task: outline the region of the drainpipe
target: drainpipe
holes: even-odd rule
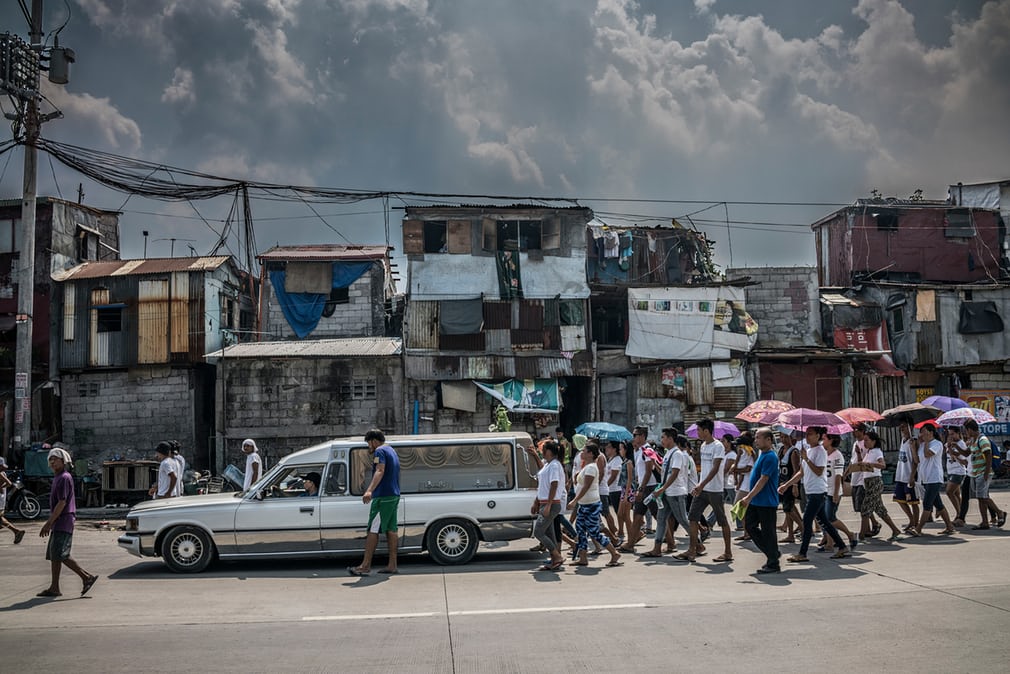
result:
[[[415,399],[413,402],[412,425],[412,434],[417,435],[419,434],[420,408],[419,400]]]
[[[853,386],[854,370],[851,363],[846,363],[842,365],[841,385],[842,391],[842,408],[848,408],[853,406]]]

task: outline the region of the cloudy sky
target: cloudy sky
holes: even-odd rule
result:
[[[921,187],[929,198],[944,198],[947,184],[1010,177],[1007,113],[1010,107],[1010,0],[770,0],[507,0],[71,0],[71,19],[59,38],[78,55],[69,86],[46,91],[67,117],[44,126],[48,138],[229,177],[344,188],[573,197],[613,218],[679,217],[712,206],[692,217],[718,242],[717,261],[738,266],[813,263],[813,238],[806,225],[833,208],[729,203],[722,202],[848,203],[875,190],[904,197]],[[317,205],[320,219],[303,204],[253,201],[260,250],[276,243],[340,242],[383,242],[383,204]],[[141,255],[144,229],[152,231],[149,255],[168,255],[169,236],[206,254],[232,203],[227,199],[170,205],[133,196],[123,207],[123,257]],[[75,198],[79,176],[41,157],[39,191]],[[127,198],[85,181],[86,204],[116,210]],[[25,35],[25,22],[15,2],[3,2],[0,28]],[[19,197],[21,158],[17,153],[0,180],[5,196]],[[63,1],[47,0],[45,26],[50,31],[67,19]],[[398,211],[393,210],[393,244],[399,249]]]

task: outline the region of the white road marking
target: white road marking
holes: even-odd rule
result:
[[[420,613],[402,613],[380,614],[339,615],[329,616],[311,616],[303,617],[301,621],[344,621],[348,620],[353,621],[384,619],[400,619],[413,618],[432,617],[438,615],[434,612],[422,612]]]
[[[635,609],[648,608],[646,603],[631,604],[594,605],[574,606],[540,607],[450,611],[447,616],[474,616],[556,612],[589,611],[617,609]],[[441,612],[420,612],[412,613],[368,614],[319,616],[305,616],[300,619],[307,622],[318,621],[359,621],[370,620],[424,618],[447,615]]]
[[[510,614],[557,612],[584,611],[620,609],[647,608],[645,603],[634,604],[594,605],[551,607],[543,607],[500,609],[452,611],[447,614],[450,616],[467,616]]]

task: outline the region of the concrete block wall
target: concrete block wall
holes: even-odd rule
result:
[[[758,348],[784,348],[796,346],[822,346],[819,304],[819,292],[816,267],[753,267],[728,269],[726,273],[727,281],[748,277],[759,284],[746,287],[746,309],[759,325],[758,338]]]
[[[193,371],[181,368],[134,368],[128,371],[101,371],[63,375],[61,383],[63,428],[63,440],[70,444],[75,456],[90,459],[97,465],[115,455],[128,459],[153,458],[153,449],[161,440],[178,440],[184,448],[184,456],[192,456],[195,438]]]
[[[1002,372],[982,373],[974,372],[970,375],[971,389],[979,389],[1010,390],[1010,373]]]
[[[402,367],[398,356],[377,358],[299,358],[264,360],[254,359],[229,360],[219,364],[217,406],[220,436],[226,449],[226,462],[245,468],[240,445],[245,438],[253,438],[270,465],[289,453],[335,437],[362,436],[369,428],[377,427],[389,434],[405,432],[402,398]],[[375,383],[375,397],[360,398],[346,395],[345,386],[356,381]]]
[[[384,289],[384,272],[380,263],[376,263],[369,270],[348,287],[348,304],[337,304],[333,315],[329,317],[323,316],[315,329],[306,339],[317,339],[374,336],[383,336],[385,332]],[[284,316],[273,292],[268,283],[266,291],[266,330],[275,340],[292,340],[297,338]]]

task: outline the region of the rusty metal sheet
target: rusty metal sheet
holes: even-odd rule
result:
[[[511,334],[510,330],[506,329],[484,329],[485,345],[485,349],[490,353],[511,353],[512,349]]]
[[[169,308],[169,279],[141,279],[138,283],[138,363],[145,364],[164,363],[168,362]]]
[[[511,333],[512,346],[514,351],[524,351],[541,350],[545,348],[545,344],[544,333],[542,329],[529,330],[513,329]]]
[[[90,342],[90,350],[89,365],[96,366],[104,366],[111,365],[110,342],[110,332],[98,332],[98,309],[91,309]],[[109,290],[104,288],[91,290],[91,306],[109,304]]]
[[[737,387],[722,387],[714,388],[714,399],[713,406],[716,418],[723,418],[732,417],[747,405],[747,395],[745,386]]]
[[[638,387],[638,397],[643,398],[666,398],[666,389],[662,384],[662,373],[660,368],[650,370],[644,370],[639,372],[637,377]]]
[[[412,349],[439,349],[439,329],[438,301],[411,300],[407,305],[406,316],[404,323],[404,329],[405,347]]]
[[[172,274],[170,294],[171,294],[170,315],[171,341],[170,352],[175,353],[189,353],[189,335],[190,331],[189,318],[190,282],[189,272],[177,272]]]
[[[379,260],[385,258],[387,254],[387,247],[383,245],[329,244],[312,244],[310,245],[275,246],[257,257],[262,261],[332,261],[336,260],[345,261],[365,261],[370,259]]]
[[[519,300],[519,307],[518,330],[541,330],[544,325],[544,304],[542,300]]]
[[[483,306],[484,322],[485,329],[495,329],[508,330],[512,328],[512,301],[485,301]]]
[[[461,368],[459,357],[447,356],[415,355],[408,353],[404,355],[404,374],[407,379],[423,381],[454,380],[459,380]]]
[[[714,390],[712,372],[709,365],[686,368],[687,403],[690,405],[712,405],[714,402]]]

